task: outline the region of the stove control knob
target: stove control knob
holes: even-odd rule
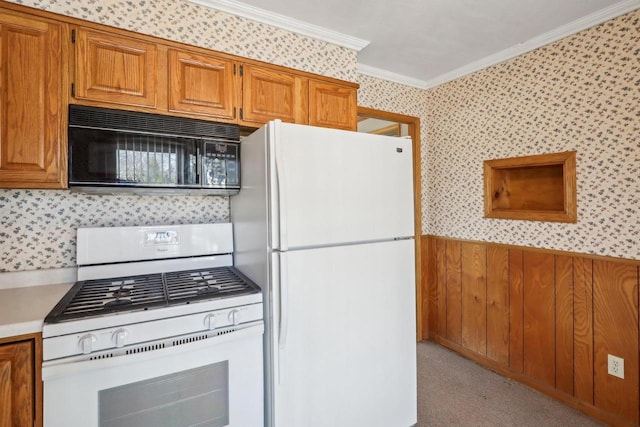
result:
[[[82,351],[83,354],[88,354],[92,352],[93,350],[93,344],[97,341],[97,337],[95,335],[91,334],[86,334],[79,339],[79,346]]]
[[[116,347],[120,348],[124,346],[125,344],[125,339],[126,339],[128,335],[128,331],[126,329],[120,328],[115,331],[112,336],[112,339]]]
[[[229,312],[228,317],[229,321],[231,321],[234,326],[238,325],[240,322],[240,311],[236,309],[234,309]]]
[[[205,327],[210,330],[214,330],[216,327],[216,315],[212,313],[205,315],[204,321]]]

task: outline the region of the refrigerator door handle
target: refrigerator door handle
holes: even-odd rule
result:
[[[279,249],[282,251],[288,250],[287,235],[287,182],[282,149],[282,139],[276,139],[275,137],[273,141],[275,150],[275,161],[276,175],[278,183],[278,199],[279,221],[279,237],[280,245]],[[276,121],[276,127],[278,124]]]
[[[288,276],[287,253],[281,253],[279,257],[280,261],[279,311],[279,322],[278,347],[278,383],[282,384],[286,382],[286,347],[288,331],[288,320],[289,316],[288,307]]]
[[[288,319],[289,315],[288,310],[288,276],[287,253],[280,253],[280,302],[279,325],[279,334],[278,345],[282,351],[286,346],[288,330]]]

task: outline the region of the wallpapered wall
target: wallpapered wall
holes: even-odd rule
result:
[[[514,59],[427,91],[426,104],[428,167],[427,177],[428,219],[425,227],[429,234],[458,238],[506,243],[636,259],[640,259],[640,9]],[[577,150],[578,223],[573,224],[483,219],[483,160],[570,150]]]
[[[229,203],[227,197],[168,196],[104,195],[98,196],[51,190],[0,190],[0,272],[56,268],[75,266],[75,232],[78,227],[197,223],[229,221]],[[16,0],[15,3],[177,41],[345,80],[357,81],[355,51],[295,34],[184,1],[164,0],[147,1],[85,0]]]
[[[428,91],[356,74],[357,56],[352,51],[182,1],[46,0],[16,0],[17,3],[276,64],[359,83],[358,102],[362,106],[420,117],[422,141],[422,221],[424,234],[527,245],[640,259],[639,212],[640,187],[639,96],[639,11],[630,14],[505,63]],[[0,190],[0,272],[75,266],[75,231],[77,227],[191,223],[228,221],[229,215],[228,198],[218,197],[96,196],[52,190]],[[556,224],[482,219],[482,159],[578,149],[578,224]]]

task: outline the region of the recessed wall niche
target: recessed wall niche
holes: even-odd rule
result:
[[[576,189],[576,152],[572,151],[484,161],[484,202],[486,218],[494,218],[539,221],[577,222]]]

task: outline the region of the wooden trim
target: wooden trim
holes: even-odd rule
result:
[[[488,242],[448,237],[433,235],[422,235],[422,237],[438,239],[445,241],[455,241],[471,243],[479,243],[487,245],[503,247],[511,249],[516,249],[557,255],[572,256],[577,256],[588,259],[606,261],[640,266],[640,259],[621,258],[606,256],[559,250],[553,249],[531,247],[493,242]]]
[[[435,337],[433,341],[461,355],[466,358],[475,362],[501,375],[519,382],[559,401],[592,417],[602,421],[614,427],[636,427],[636,425],[592,405],[590,405],[572,396],[560,391],[545,383],[536,380],[525,375],[514,372],[494,361],[485,357],[479,355],[453,342],[441,337]]]
[[[576,151],[553,153],[484,161],[484,218],[492,218],[539,221],[577,222],[576,185]],[[540,191],[541,187],[549,191]],[[560,172],[561,176],[553,176]],[[557,186],[562,187],[559,192]],[[553,170],[549,171],[550,166]]]
[[[416,303],[417,339],[421,340],[428,337],[429,331],[423,328],[423,324],[428,318],[428,310],[429,304],[423,304],[422,301],[429,298],[428,290],[424,293],[423,288],[422,263],[422,250],[421,239],[422,231],[421,186],[421,149],[420,118],[396,113],[382,111],[370,108],[359,106],[357,110],[358,116],[362,116],[375,118],[407,124],[409,136],[412,138],[413,166],[414,206],[414,227],[415,247]]]

